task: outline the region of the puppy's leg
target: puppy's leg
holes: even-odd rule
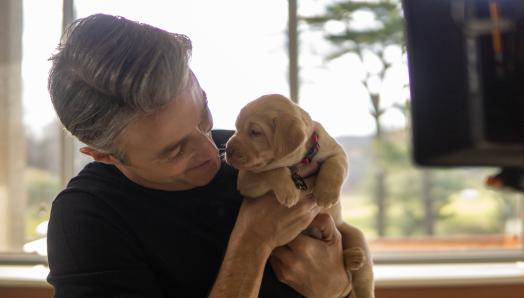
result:
[[[334,205],[338,200],[342,186],[347,174],[347,157],[343,154],[337,154],[327,159],[321,164],[319,172],[316,179],[315,187],[313,193],[315,200],[320,207],[328,208]]]
[[[257,198],[272,190],[271,187],[264,178],[263,173],[254,173],[246,171],[240,170],[238,174],[237,185],[237,190],[244,196],[252,198]]]
[[[346,223],[342,223],[337,226],[342,235],[343,254],[346,270],[350,271],[352,275],[353,290],[358,298],[374,298],[374,281],[372,264],[372,260],[368,246],[363,233],[357,228]]]
[[[290,169],[286,167],[282,167],[264,173],[266,181],[268,182],[274,192],[277,199],[280,203],[288,207],[292,207],[299,201],[300,197],[300,190],[296,187],[291,178],[292,174]]]
[[[250,197],[258,197],[270,191],[273,191],[278,201],[285,206],[290,207],[296,204],[300,197],[300,191],[293,183],[291,177],[291,172],[289,168],[283,167],[260,173],[254,173],[246,171],[240,171],[239,174],[237,184],[237,188],[242,195]]]

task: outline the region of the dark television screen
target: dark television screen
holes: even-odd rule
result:
[[[524,167],[524,0],[403,0],[403,7],[406,23],[407,48],[411,91],[413,151],[414,161],[421,166],[475,166]]]

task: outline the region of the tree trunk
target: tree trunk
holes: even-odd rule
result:
[[[431,172],[428,170],[422,170],[422,193],[424,208],[424,229],[426,235],[434,235],[434,229],[435,217],[433,205],[432,195],[433,181]]]
[[[375,198],[377,205],[377,221],[376,223],[377,233],[380,238],[386,235],[386,222],[387,224],[386,215],[387,217],[386,210],[387,210],[386,205],[386,187],[385,182],[386,178],[386,174],[382,166],[377,169],[376,178],[376,187]]]
[[[376,128],[375,141],[376,141],[375,154],[376,166],[375,183],[376,181],[375,190],[375,200],[377,207],[376,227],[378,236],[382,237],[386,235],[387,214],[386,189],[386,172],[380,152],[380,147],[384,141],[382,129],[380,121],[380,113],[376,112],[374,116]],[[378,109],[378,103],[377,106]]]
[[[384,139],[381,122],[381,117],[384,112],[381,107],[381,99],[379,93],[372,93],[367,82],[371,75],[369,72],[363,82],[363,83],[369,93],[372,106],[371,116],[373,116],[376,130],[375,135],[375,140],[376,144],[374,153],[376,165],[374,199],[377,207],[376,226],[377,233],[379,237],[384,237],[386,234],[387,218],[387,196],[386,179],[387,175],[380,151],[380,147],[383,143]],[[384,66],[384,67],[379,74],[381,80],[384,81],[385,74],[387,70],[391,65],[385,61],[382,50],[377,55],[381,60]],[[357,52],[362,62],[363,60],[363,54],[362,50],[357,51]]]

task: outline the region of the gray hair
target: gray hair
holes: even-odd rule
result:
[[[117,139],[122,130],[137,116],[156,111],[176,97],[182,88],[189,71],[188,63],[191,53],[191,41],[184,35],[171,33],[148,25],[128,20],[122,17],[99,14],[76,20],[66,31],[58,47],[58,51],[50,58],[52,65],[49,76],[48,88],[55,111],[64,127],[82,142],[102,152],[112,154],[123,162],[126,156],[122,148],[118,148]]]

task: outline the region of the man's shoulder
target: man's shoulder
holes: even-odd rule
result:
[[[65,190],[63,191],[72,190],[77,190],[82,189],[92,191],[109,186],[121,184],[127,182],[123,175],[115,166],[93,161],[85,165],[81,171],[69,181]]]
[[[63,206],[68,206],[77,204],[86,205],[94,205],[105,204],[102,202],[111,198],[115,198],[122,195],[129,190],[129,186],[121,173],[113,166],[97,162],[92,162],[85,165],[83,169],[74,177],[69,181],[67,185],[56,197],[53,202],[53,206],[59,203]]]

